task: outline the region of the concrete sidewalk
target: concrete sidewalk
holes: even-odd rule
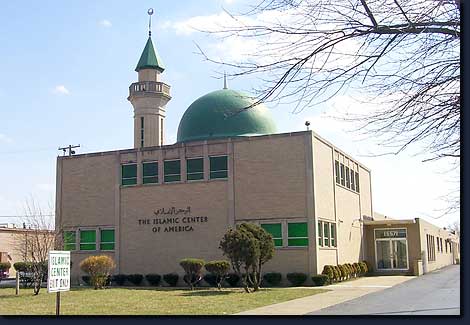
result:
[[[233,315],[303,315],[309,313],[340,303],[363,296],[370,293],[380,291],[386,289],[415,278],[414,276],[374,276],[372,277],[365,277],[336,284],[323,287],[307,287],[314,289],[327,289],[331,291],[272,305],[262,307],[238,313]]]

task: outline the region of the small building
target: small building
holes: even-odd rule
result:
[[[243,93],[229,89],[225,81],[223,88],[200,97],[189,106],[180,121],[176,144],[164,144],[166,105],[171,99],[170,86],[161,80],[164,67],[150,36],[137,65],[138,81],[130,85],[128,99],[134,107],[134,148],[130,149],[57,157],[56,225],[64,232],[65,248],[72,251],[72,275],[79,279],[79,262],[90,255],[105,254],[112,256],[118,265],[114,273],[183,273],[178,261],[188,257],[201,258],[207,261],[224,258],[218,246],[223,234],[238,223],[250,222],[259,224],[274,237],[275,257],[265,265],[264,271],[290,272],[321,273],[324,265],[348,263],[366,260],[378,271],[391,270],[413,274],[415,260],[422,257],[421,252],[430,248],[422,244],[424,233],[434,236],[436,242],[451,240],[454,246],[457,239],[440,233],[437,228],[418,219],[407,222],[374,220],[370,169],[347,153],[312,131],[277,133],[275,122],[266,107]],[[453,262],[448,258],[439,258],[436,267]],[[433,261],[429,258],[426,268],[431,271]]]

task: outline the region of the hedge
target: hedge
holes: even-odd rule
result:
[[[158,274],[148,274],[144,276],[146,277],[145,278],[150,285],[154,286],[158,286],[160,284],[162,276]]]
[[[123,274],[117,274],[112,277],[112,279],[113,281],[120,286],[124,285],[127,279],[127,275]]]
[[[240,280],[240,276],[238,274],[234,273],[230,273],[227,275],[226,282],[232,287],[236,287],[238,284]]]
[[[168,273],[170,274],[165,274],[163,275],[163,279],[169,286],[174,287],[176,286],[179,278],[179,275],[175,273]]]
[[[300,286],[304,284],[307,279],[307,274],[303,273],[295,272],[291,273],[288,273],[286,276],[287,280],[294,286]]]
[[[127,280],[136,286],[140,286],[143,280],[143,275],[141,274],[131,274],[127,275]]]
[[[282,280],[282,274],[277,272],[268,272],[263,275],[263,280],[271,286],[278,286]]]
[[[324,274],[319,274],[321,275],[316,275],[312,276],[312,280],[315,286],[323,286],[329,283],[329,278],[328,276]]]

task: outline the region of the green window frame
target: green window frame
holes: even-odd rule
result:
[[[356,188],[356,192],[360,193],[359,182],[359,176],[358,172],[355,172],[355,176]]]
[[[121,185],[123,186],[136,185],[137,183],[137,164],[124,164],[122,165],[121,166]]]
[[[329,227],[329,223],[325,222],[323,223],[323,227],[324,245],[326,247],[330,247],[330,242]]]
[[[153,184],[158,183],[158,162],[144,162],[142,163],[143,173],[143,184]]]
[[[101,229],[100,232],[100,250],[107,250],[105,251],[114,250],[115,248],[115,230],[113,229]]]
[[[352,169],[350,169],[351,179],[351,189],[354,191],[356,191],[355,183],[355,179],[354,170]]]
[[[225,156],[217,156],[209,157],[210,159],[210,179],[223,179],[228,177],[228,158],[225,154]]]
[[[345,167],[343,163],[341,163],[340,166],[340,181],[341,185],[345,186],[345,174],[344,176],[345,171]]]
[[[336,232],[336,224],[334,223],[330,223],[330,239],[331,247],[337,247]]]
[[[89,251],[96,250],[96,230],[80,230],[80,250],[85,251]]]
[[[351,188],[350,175],[350,170],[347,166],[346,168],[345,166],[346,186],[349,190]]]
[[[291,247],[304,247],[308,246],[308,227],[306,222],[292,222],[288,223],[288,246]]]
[[[318,243],[320,247],[323,247],[323,224],[322,226],[323,222],[322,221],[318,221]]]
[[[339,161],[335,160],[335,179],[337,184],[340,184],[340,172]]]
[[[181,181],[181,165],[180,160],[166,160],[168,161],[164,161],[164,182],[167,183],[173,182],[177,182]]]
[[[76,249],[76,231],[64,231],[63,239],[64,241],[64,250],[69,251],[75,251]]]
[[[268,223],[259,225],[266,231],[272,235],[275,247],[283,247],[282,230],[282,224],[280,223]]]
[[[190,158],[186,160],[187,174],[187,180],[203,180],[204,178],[204,159],[202,158]]]

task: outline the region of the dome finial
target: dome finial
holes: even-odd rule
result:
[[[152,16],[154,12],[153,8],[149,8],[147,12],[149,16],[149,29],[148,34],[149,32],[149,37],[151,37],[151,16]]]
[[[228,89],[227,86],[227,82],[226,73],[224,70],[224,85],[223,89]]]

